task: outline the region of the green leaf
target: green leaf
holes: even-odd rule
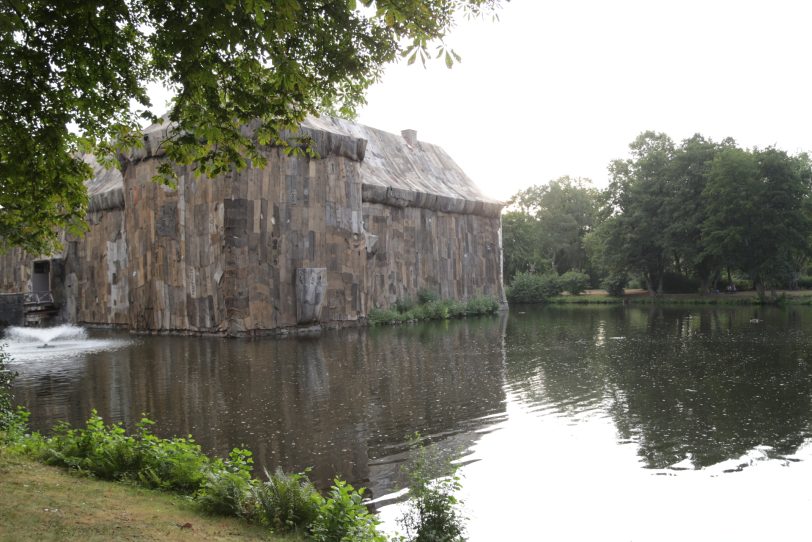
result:
[[[175,133],[163,144],[168,161],[192,167],[195,174],[213,175],[259,161],[255,146],[270,144],[287,147],[277,134],[301,123],[306,116],[332,111],[351,117],[364,102],[364,92],[379,79],[385,66],[399,57],[426,65],[430,47],[440,46],[458,14],[481,13],[501,4],[499,0],[346,1],[325,3],[318,0],[189,0],[182,2],[113,2],[98,10],[94,3],[15,2],[16,15],[0,21],[6,41],[0,60],[3,121],[0,125],[0,155],[3,166],[0,223],[0,249],[21,245],[32,252],[44,252],[57,246],[63,231],[86,228],[87,194],[84,184],[93,172],[74,157],[81,151],[92,153],[109,165],[144,143],[137,129],[145,121],[160,122],[149,101],[147,84],[160,83],[175,92],[167,117]],[[256,118],[270,133],[245,138],[239,128]],[[173,167],[160,168],[156,180],[174,183]],[[297,151],[312,157],[311,148]]]

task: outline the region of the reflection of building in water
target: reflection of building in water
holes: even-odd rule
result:
[[[302,470],[311,466],[313,479],[324,485],[336,474],[366,486],[378,494],[391,488],[398,468],[386,459],[399,460],[409,437],[416,432],[435,440],[454,439],[462,445],[466,439],[455,435],[489,423],[481,418],[504,411],[502,339],[506,315],[383,329],[360,328],[325,333],[321,338],[278,340],[227,341],[211,338],[147,337],[129,349],[89,355],[83,379],[63,399],[68,405],[70,423],[81,424],[94,407],[105,419],[121,420],[133,425],[143,413],[158,421],[155,430],[164,436],[192,434],[210,452],[225,455],[234,446],[244,446],[254,451],[258,475],[263,467]],[[29,404],[43,424],[51,423],[38,412],[37,400]]]

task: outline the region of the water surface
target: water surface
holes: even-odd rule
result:
[[[159,421],[157,431],[164,435],[192,433],[207,450],[220,455],[241,444],[253,449],[260,467],[300,470],[313,466],[312,476],[323,485],[336,473],[371,489],[374,497],[384,496],[400,487],[399,466],[408,456],[407,438],[418,430],[434,448],[461,462],[471,540],[600,540],[771,539],[804,534],[810,501],[812,446],[812,310],[804,308],[575,307],[514,308],[509,316],[386,328],[325,332],[320,338],[243,340],[176,337],[138,337],[90,330],[88,341],[97,341],[97,349],[51,342],[53,348],[39,349],[11,340],[10,347],[18,371],[17,398],[31,407],[33,425],[42,429],[63,418],[77,425],[95,408],[107,419],[133,424],[144,413]],[[391,528],[399,511],[397,505],[383,507],[381,514]]]

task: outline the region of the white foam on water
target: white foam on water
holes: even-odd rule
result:
[[[48,362],[70,359],[76,355],[91,352],[117,349],[129,343],[129,341],[118,339],[101,339],[89,338],[86,329],[76,325],[62,325],[53,327],[42,328],[24,327],[11,327],[7,328],[0,342],[5,345],[5,350],[11,359],[11,364],[28,364],[41,361]]]
[[[78,326],[68,324],[54,327],[39,328],[37,327],[19,327],[13,326],[8,328],[5,333],[5,339],[9,342],[29,343],[32,342],[42,345],[46,345],[54,341],[59,340],[63,341],[70,340],[81,340],[87,338],[87,333],[85,329]]]

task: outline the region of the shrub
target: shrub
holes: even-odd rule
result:
[[[247,450],[236,448],[230,452],[227,460],[218,459],[212,462],[206,473],[201,486],[196,495],[196,500],[204,511],[213,514],[249,518],[253,515],[255,507],[252,490],[255,484],[251,476],[253,461],[251,457],[252,453]]]
[[[318,515],[322,499],[318,492],[308,479],[305,473],[291,474],[285,474],[280,469],[272,474],[266,473],[267,481],[257,485],[254,489],[254,498],[256,505],[256,516],[262,524],[268,526],[275,531],[286,532],[297,530],[304,530],[313,523]]]
[[[561,289],[568,292],[572,295],[577,295],[586,290],[590,282],[590,278],[587,274],[577,271],[568,271],[558,277],[558,284]]]
[[[66,424],[57,424],[54,428],[54,435],[46,441],[45,463],[64,466],[93,474],[100,478],[118,480],[137,473],[140,465],[134,439],[127,435],[121,424],[112,424],[106,427],[103,420],[94,409],[84,429],[72,429]]]
[[[327,498],[323,499],[316,518],[312,525],[311,534],[312,539],[317,542],[385,542],[386,538],[377,529],[378,521],[376,517],[371,514],[362,503],[364,487],[356,491],[349,483],[335,479]]]
[[[495,299],[488,297],[480,297],[472,299],[465,303],[454,300],[430,300],[425,303],[414,306],[405,311],[389,309],[372,309],[368,315],[368,322],[372,325],[436,319],[460,318],[470,315],[477,315],[492,314],[498,311],[500,305]]]
[[[401,313],[395,310],[387,309],[372,309],[368,314],[368,320],[371,325],[375,325],[385,323],[396,322],[401,320]]]
[[[462,318],[469,314],[484,314],[486,313],[472,312],[471,307],[476,300],[475,298],[467,303],[463,303],[455,300],[450,300],[446,301],[448,308],[448,313],[450,318]]]
[[[561,286],[559,282],[559,277],[555,273],[551,274],[540,275],[541,291],[545,297],[552,297],[561,294],[562,290]]]
[[[407,297],[403,299],[397,299],[395,303],[395,310],[400,313],[404,313],[412,310],[415,306],[415,304],[411,298]]]
[[[515,275],[513,280],[506,292],[507,299],[511,303],[529,303],[542,301],[543,297],[537,275],[523,272]]]
[[[209,460],[202,452],[200,447],[191,437],[166,439],[159,438],[150,432],[149,428],[155,423],[147,418],[142,418],[137,427],[135,441],[140,463],[135,474],[139,482],[148,487],[154,487],[173,490],[185,493],[192,493],[199,488],[204,479],[204,473],[209,466]]]
[[[619,297],[624,295],[624,289],[629,279],[625,275],[619,274],[611,274],[605,278],[601,285],[605,289],[609,295]]]
[[[546,301],[550,297],[561,294],[561,287],[558,280],[558,276],[553,274],[540,275],[529,273],[520,273],[515,276],[513,281],[508,289],[507,294],[508,301],[514,303],[538,303]]]
[[[411,542],[455,542],[465,540],[464,516],[458,510],[459,503],[454,494],[461,489],[460,480],[456,473],[456,467],[430,454],[422,445],[416,449],[411,466],[406,472],[409,485],[410,498],[405,513],[399,520]],[[444,475],[449,471],[451,475]]]
[[[469,300],[463,309],[467,314],[474,315],[495,314],[499,309],[499,303],[494,298],[486,297],[479,297]]]
[[[430,301],[423,305],[424,317],[423,319],[436,319],[443,320],[449,318],[449,306],[441,301]]]
[[[64,466],[93,474],[99,478],[117,480],[125,479],[135,481],[145,486],[177,491],[183,493],[192,493],[198,489],[206,476],[209,460],[201,451],[200,446],[190,438],[161,439],[149,433],[150,420],[144,419],[140,422],[135,436],[128,436],[121,424],[106,425],[94,409],[84,429],[72,429],[63,423],[55,426],[53,436],[44,440],[42,455],[45,463]]]
[[[424,305],[433,302],[439,301],[439,296],[434,292],[430,290],[426,289],[419,290],[417,295],[419,304]]]
[[[8,368],[11,358],[5,350],[6,345],[0,345],[0,430],[4,429],[13,423],[16,415],[12,400],[12,386],[17,373]]]
[[[29,434],[29,429],[28,422],[31,414],[23,407],[17,407],[16,411],[4,415],[3,425],[0,429],[0,444],[5,446],[16,452],[26,453],[36,457],[40,456],[42,452],[43,439],[38,433]]]

